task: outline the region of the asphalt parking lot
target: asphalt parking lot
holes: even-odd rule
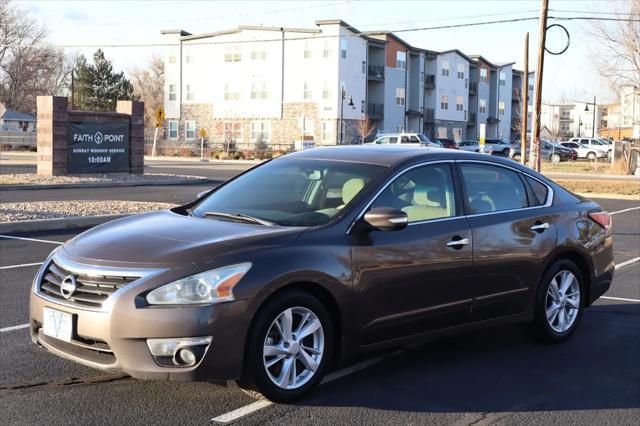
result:
[[[606,424],[638,424],[640,420],[640,261],[640,209],[637,201],[596,200],[614,215],[615,260],[618,265],[613,285],[607,294],[586,311],[581,325],[571,340],[559,345],[546,345],[534,341],[521,326],[508,326],[446,338],[396,353],[376,355],[332,374],[327,382],[308,398],[291,405],[270,404],[253,400],[232,385],[228,387],[205,383],[146,382],[90,369],[58,358],[31,343],[26,326],[30,285],[39,264],[55,246],[76,235],[78,231],[38,233],[0,237],[0,419],[9,424],[61,423],[94,424],[175,424],[196,424],[234,422],[238,424],[515,424]]]

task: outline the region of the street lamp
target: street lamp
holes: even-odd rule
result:
[[[347,95],[345,90],[343,86],[341,86],[341,105],[340,109],[339,132],[339,145],[342,145],[344,143],[343,126],[343,119],[344,103],[344,99],[345,101]],[[353,101],[352,96],[349,96],[348,99],[349,101],[347,105],[353,107],[354,105]]]
[[[594,95],[593,106],[593,117],[592,134],[592,138],[595,138],[595,133],[596,105],[596,98]],[[585,103],[585,107],[584,112],[589,112],[589,103]]]
[[[581,128],[583,124],[580,118],[579,119],[578,135],[577,136],[578,138],[581,137]]]

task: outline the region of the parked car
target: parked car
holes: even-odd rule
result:
[[[573,149],[577,154],[577,158],[587,159],[591,160],[595,160],[601,158],[606,158],[608,155],[608,148],[603,146],[602,147],[592,146],[593,147],[586,146],[576,142],[561,142],[560,145],[564,146],[562,147]]]
[[[458,151],[402,146],[350,146],[307,150],[286,155],[252,168],[183,206],[123,218],[85,231],[52,251],[34,277],[30,303],[30,332],[32,340],[54,354],[100,370],[127,373],[135,378],[155,380],[237,380],[241,387],[276,401],[287,401],[305,395],[334,366],[357,355],[392,346],[412,344],[445,333],[466,331],[482,326],[521,322],[531,323],[538,334],[553,343],[567,339],[577,328],[584,310],[609,288],[614,272],[610,215],[597,204],[574,194],[540,174],[507,159]]]
[[[511,145],[508,143],[501,140],[495,139],[486,139],[483,151],[485,153],[506,156],[508,157]],[[472,152],[480,152],[480,144],[478,140],[466,140],[458,143],[460,149]]]
[[[459,149],[458,145],[457,144],[454,140],[450,139],[440,138],[434,139],[436,140],[434,141],[438,143],[443,146],[441,147],[452,149]]]
[[[364,144],[367,145],[375,145],[398,144],[412,144],[435,147],[442,147],[440,143],[436,143],[423,134],[417,133],[379,133],[377,138],[372,142]]]
[[[605,141],[598,138],[587,138],[582,137],[578,138],[572,138],[567,142],[573,142],[578,143],[592,149],[606,149],[607,153],[611,151],[611,146],[609,141]]]
[[[555,163],[566,161],[575,160],[577,157],[577,153],[573,151],[573,150],[551,142],[552,141],[541,140],[540,151],[541,159]],[[521,144],[517,142],[511,145],[510,150],[509,157],[516,161],[520,161],[521,157]],[[528,162],[530,145],[527,143],[526,150],[526,159]]]

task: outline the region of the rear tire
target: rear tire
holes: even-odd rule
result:
[[[334,331],[328,311],[321,302],[307,292],[295,290],[277,296],[263,307],[255,318],[247,340],[246,359],[242,379],[237,383],[246,393],[255,398],[265,398],[275,402],[285,402],[300,398],[319,383],[328,367],[333,354]]]
[[[521,155],[519,154],[514,154],[512,157],[512,159],[516,161],[520,161],[521,159]]]
[[[575,331],[582,317],[586,295],[584,287],[584,278],[579,268],[572,261],[561,259],[552,264],[543,276],[536,295],[534,329],[538,337],[546,341],[554,343],[564,341]]]
[[[593,152],[589,152],[587,155],[587,159],[593,161],[595,161],[597,159],[597,155]]]
[[[552,163],[556,164],[560,162],[561,162],[561,156],[558,154],[553,154],[550,159]]]

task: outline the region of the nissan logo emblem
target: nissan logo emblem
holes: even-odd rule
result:
[[[67,275],[62,281],[60,285],[60,293],[65,299],[69,299],[73,294],[77,288],[76,279],[73,275]]]

